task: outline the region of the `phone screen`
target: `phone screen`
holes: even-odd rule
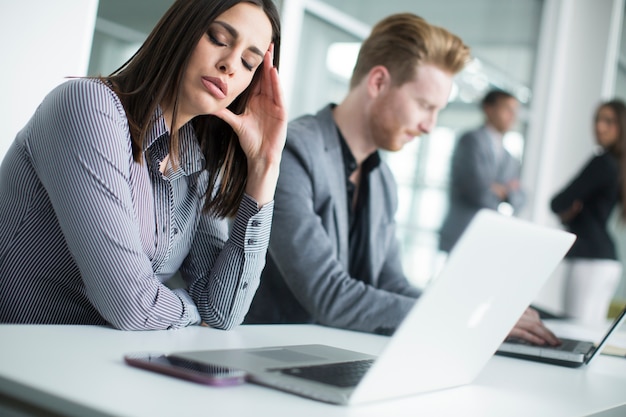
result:
[[[144,354],[129,354],[124,356],[124,360],[129,365],[207,385],[224,386],[238,385],[245,382],[245,371],[227,367],[197,362],[169,355],[159,354]]]

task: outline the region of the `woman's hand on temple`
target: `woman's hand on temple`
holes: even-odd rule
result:
[[[239,138],[240,144],[248,160],[248,175],[246,192],[261,205],[265,204],[273,199],[282,151],[285,143],[287,126],[287,114],[277,70],[273,65],[273,53],[274,47],[272,43],[264,58],[261,79],[252,93],[245,111],[240,115],[233,114],[230,110],[225,109],[215,114],[231,125]]]

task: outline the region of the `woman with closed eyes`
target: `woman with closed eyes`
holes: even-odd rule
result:
[[[110,76],[68,80],[52,91],[18,134],[0,168],[0,323],[96,324],[131,330],[167,329],[202,323],[227,330],[242,322],[256,290],[265,261],[273,213],[273,199],[286,132],[287,117],[277,73],[280,45],[279,16],[272,0],[176,0],[134,56]],[[165,284],[178,271],[188,287],[171,291]]]

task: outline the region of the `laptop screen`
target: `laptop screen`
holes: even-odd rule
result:
[[[626,305],[624,308],[614,321],[602,340],[594,351],[592,355],[588,358],[586,362],[587,364],[603,349],[611,335],[622,323],[626,317]]]

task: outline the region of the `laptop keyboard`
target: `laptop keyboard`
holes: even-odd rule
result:
[[[282,369],[278,369],[281,373],[331,385],[343,388],[352,387],[356,386],[363,376],[371,366],[374,360],[364,360],[329,364],[308,366]]]
[[[576,351],[579,346],[581,342],[577,340],[565,339],[561,338],[561,344],[557,346],[551,347],[552,349],[564,351]]]
[[[582,342],[578,340],[567,339],[565,338],[560,338],[561,344],[557,346],[541,346],[549,349],[559,351],[573,352],[588,351],[592,344],[588,342]],[[522,339],[511,338],[506,340],[509,342],[533,346],[538,346]]]

